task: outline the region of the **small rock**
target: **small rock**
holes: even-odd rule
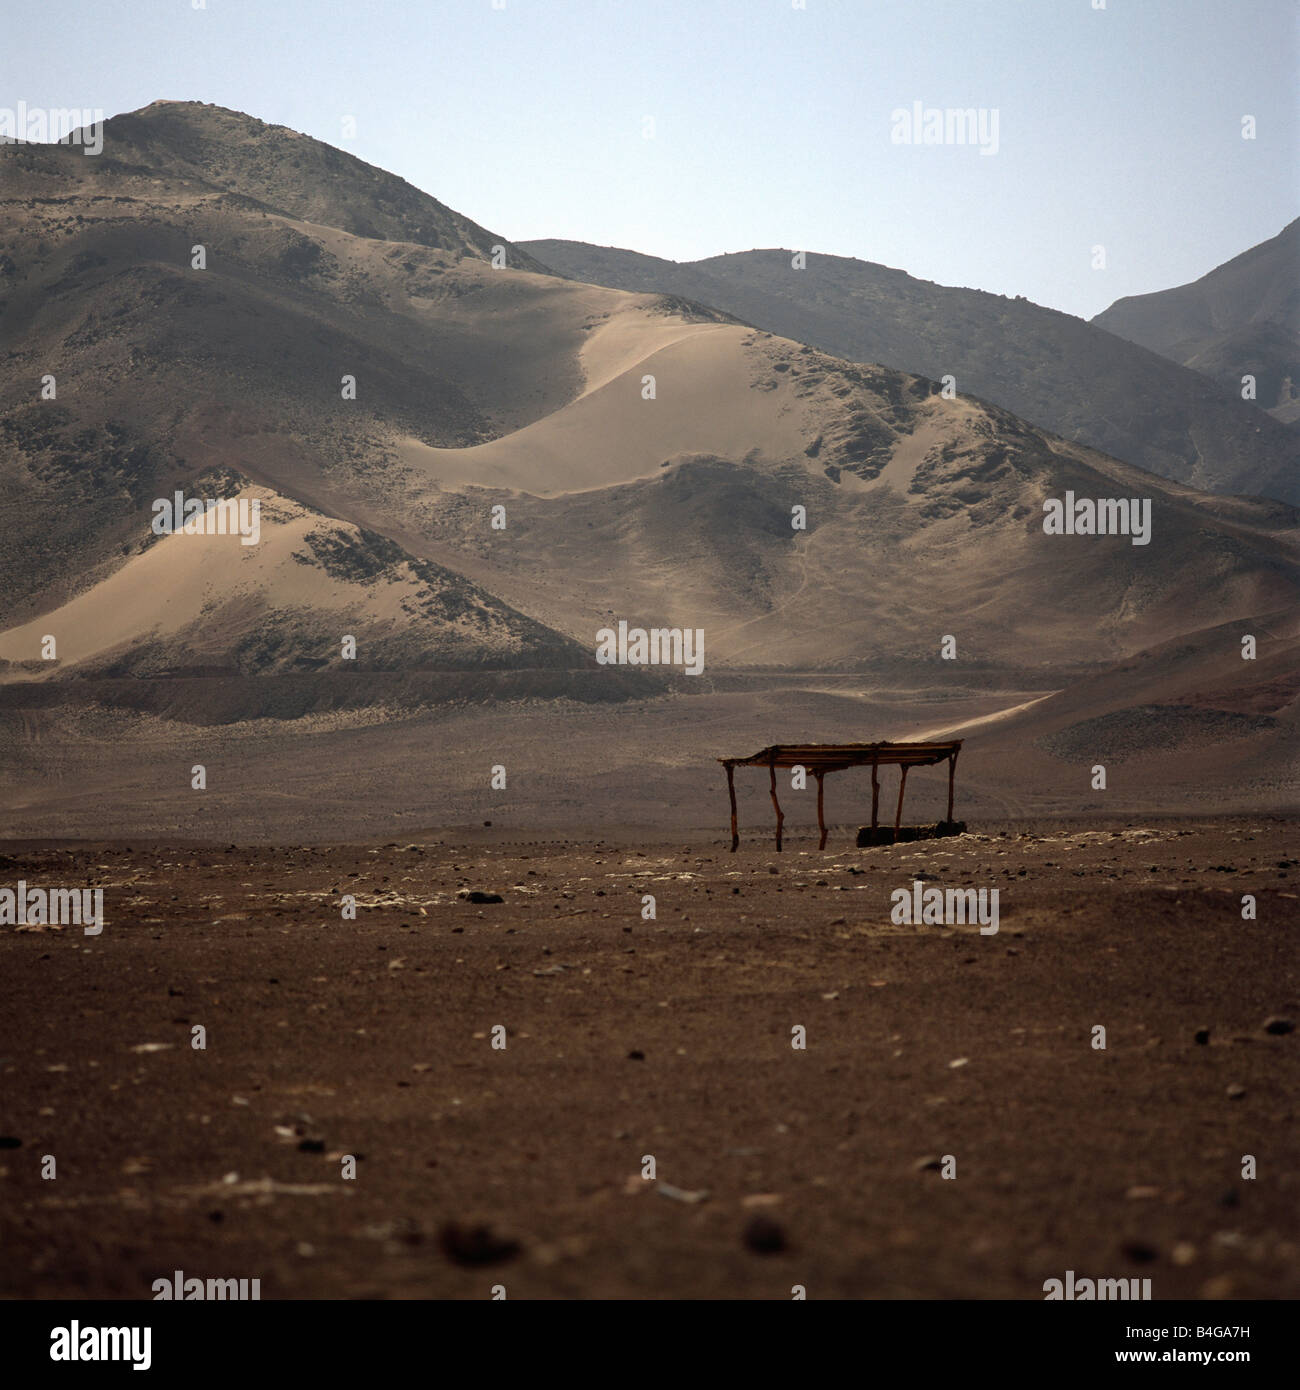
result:
[[[518,1242],[495,1235],[488,1226],[462,1227],[455,1223],[448,1223],[442,1227],[438,1237],[441,1249],[448,1260],[465,1268],[502,1263],[516,1257],[522,1250]]]
[[[912,1165],[912,1170],[916,1172],[929,1171],[939,1171],[942,1167],[942,1159],[937,1156],[929,1155],[916,1160]]]
[[[0,1149],[15,1149],[21,1147],[22,1141],[19,1137],[5,1135],[0,1137]]]
[[[638,1049],[632,1049],[627,1055],[627,1060],[645,1061],[645,1056],[644,1052]]]
[[[1194,1041],[1199,1045],[1208,1045],[1210,1038],[1210,1028],[1202,1028],[1197,1030],[1194,1036]]]
[[[1159,1195],[1158,1187],[1150,1185],[1134,1185],[1127,1189],[1125,1195],[1128,1200],[1143,1200],[1153,1198]]]
[[[750,1251],[760,1254],[776,1254],[787,1250],[787,1241],[784,1231],[780,1225],[767,1216],[755,1216],[746,1226],[743,1233],[744,1244]]]
[[[300,1141],[297,1147],[300,1152],[307,1153],[322,1153],[326,1150],[324,1140],[307,1138]]]
[[[1227,1087],[1226,1094],[1229,1098],[1234,1100],[1243,1098],[1246,1094],[1246,1088],[1242,1085],[1238,1083],[1233,1083]]]
[[[1121,1248],[1123,1253],[1127,1258],[1136,1263],[1149,1263],[1158,1259],[1158,1251],[1150,1245],[1140,1241],[1131,1241],[1124,1244]]]
[[[1188,1242],[1184,1241],[1176,1243],[1171,1252],[1171,1260],[1176,1266],[1185,1267],[1195,1262],[1197,1255],[1196,1247]]]
[[[483,892],[479,890],[462,890],[457,896],[472,904],[488,904],[504,902],[504,898],[499,894]]]
[[[1265,1021],[1263,1026],[1265,1033],[1278,1036],[1290,1034],[1296,1029],[1293,1020],[1280,1016],[1272,1016]]]
[[[710,1193],[706,1190],[689,1191],[661,1181],[657,1185],[657,1192],[666,1198],[687,1204],[698,1204],[708,1200]]]

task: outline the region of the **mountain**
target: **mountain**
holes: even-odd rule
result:
[[[1150,294],[1121,298],[1091,321],[1098,326],[1200,372],[1232,392],[1241,392],[1243,374],[1255,375],[1258,404],[1279,420],[1289,423],[1300,421],[1300,218],[1276,235],[1188,284]]]
[[[96,176],[108,176],[116,186],[139,190],[161,175],[171,187],[221,191],[302,221],[339,229],[359,237],[411,243],[463,256],[490,260],[494,246],[505,246],[514,267],[544,270],[525,253],[396,176],[369,165],[346,152],[292,130],[210,104],[158,100],[139,111],[114,117],[104,155],[88,161],[86,188]]]
[[[65,146],[0,146],[0,501],[9,524],[0,540],[0,720],[16,737],[3,761],[30,806],[43,805],[51,758],[94,763],[104,796],[132,767],[183,761],[193,726],[220,724],[305,787],[294,739],[321,737],[377,796],[431,745],[463,808],[477,807],[487,770],[504,759],[552,768],[521,803],[581,821],[587,796],[657,760],[670,764],[673,805],[692,805],[699,747],[780,740],[798,726],[831,738],[887,736],[960,709],[963,719],[1059,690],[1062,729],[1116,713],[1125,685],[1102,674],[1221,628],[1268,634],[1300,597],[1295,510],[1281,502],[1206,494],[1053,434],[1000,406],[914,373],[842,359],[703,303],[698,280],[640,293],[564,279],[476,224],[308,141],[218,108],[166,104],[108,121],[99,160]],[[600,666],[596,633],[617,623],[701,630],[705,671]],[[261,504],[261,537],[154,532],[156,506],[179,490],[188,497]],[[1249,723],[1180,716],[1178,740],[1282,742],[1296,697],[1271,676]],[[1130,500],[1149,524],[1141,536],[1047,534],[1044,504],[1075,498]],[[575,783],[566,742],[537,754],[542,706],[593,759]],[[1230,661],[1205,690],[1231,691],[1243,678]],[[984,764],[990,782],[1011,776],[1014,758]]]
[[[369,285],[371,259],[395,258],[403,292],[425,308],[487,286],[495,236],[402,182],[293,132],[198,104],[159,103],[107,122],[104,155],[88,159],[73,147],[8,145],[0,149],[3,180],[0,306],[6,367],[0,424],[5,463],[0,492],[15,522],[0,544],[0,586],[11,623],[58,608],[110,579],[135,598],[130,610],[141,645],[180,619],[148,611],[171,586],[126,583],[123,573],[157,573],[148,505],[182,487],[191,495],[226,495],[230,484],[270,484],[268,496],[293,501],[272,479],[344,466],[364,472],[373,430],[399,425],[414,438],[451,445],[489,437],[502,423],[488,420],[493,373],[527,372],[549,346],[505,327],[519,346],[503,348],[488,325],[445,334],[444,348],[486,389],[460,389],[410,316],[384,306]],[[461,612],[439,656],[449,664],[490,665],[537,642],[536,663],[549,666],[566,641],[514,613],[504,645],[488,599],[455,574],[418,575],[389,548],[371,566],[404,565],[411,593],[432,582],[443,607]],[[259,637],[260,613],[280,603],[274,585],[259,603],[243,603],[245,632],[224,625],[231,665],[243,670],[252,652],[273,668],[279,659]],[[205,538],[176,536],[160,547],[172,570],[211,565]],[[271,581],[265,555],[240,554],[239,583]],[[484,617],[484,641],[476,652],[465,628],[469,613]],[[357,402],[342,400],[344,374],[358,379]],[[344,519],[321,512],[313,524],[320,535]],[[504,422],[522,409],[507,381]],[[364,229],[352,232],[298,217],[304,213]],[[191,644],[182,641],[159,660],[181,660]],[[331,538],[331,548],[360,545],[355,524],[349,539]],[[544,408],[549,395],[530,374],[530,390]],[[193,269],[195,246],[211,257],[206,269]],[[263,453],[275,461],[264,475],[257,464]]]
[[[1300,503],[1300,439],[1228,391],[1208,386],[1204,376],[1080,319],[1024,300],[918,280],[900,270],[843,257],[808,254],[804,270],[793,270],[790,250],[756,250],[683,264],[577,242],[543,240],[524,243],[524,248],[563,275],[628,290],[668,292],[714,306],[767,331],[800,340],[852,361],[881,363],[937,380],[951,374],[959,391],[993,402],[1063,438],[1085,444],[1170,479],[1215,492],[1263,495]]]

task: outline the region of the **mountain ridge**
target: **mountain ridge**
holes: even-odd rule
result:
[[[1202,493],[1048,433],[960,383],[952,399],[932,377],[843,359],[756,327],[701,295],[704,271],[660,290],[616,290],[490,259],[455,230],[470,221],[452,213],[441,246],[383,239],[270,209],[299,176],[275,172],[306,137],[264,136],[232,113],[170,105],[107,123],[104,166],[60,147],[0,147],[0,232],[20,256],[0,271],[0,316],[8,370],[0,386],[0,435],[8,457],[0,482],[18,524],[0,549],[0,581],[14,600],[5,657],[29,662],[42,615],[63,615],[89,594],[106,614],[147,542],[148,500],[222,471],[335,529],[370,534],[401,551],[395,566],[434,565],[462,595],[471,626],[428,630],[412,649],[374,629],[367,641],[420,668],[485,668],[502,660],[587,669],[595,632],[613,618],[706,630],[709,669],[851,670],[927,659],[944,632],[958,632],[964,660],[1016,669],[1108,662],[1231,617],[1274,610],[1297,597],[1293,510],[1282,503]],[[198,548],[174,544],[175,581],[140,585],[135,636],[82,657],[84,671],[226,669],[272,673],[332,658],[343,594],[296,618],[292,643],[259,648],[259,615],[294,605],[301,566],[265,570],[243,605],[225,604],[217,642],[162,609],[169,590],[193,593]],[[1042,503],[1072,490],[1081,496],[1145,496],[1153,502],[1156,544],[1043,534]],[[196,123],[207,127],[197,151],[240,133],[225,161],[240,162],[249,140],[272,144],[222,188],[195,177],[195,148],[167,168],[167,149]],[[509,609],[547,656],[493,646],[491,604]],[[322,200],[371,182],[343,162]],[[58,367],[58,400],[38,400],[33,389],[51,363]],[[299,163],[312,170],[331,164],[319,150]],[[206,247],[205,269],[190,264],[193,244]]]
[[[734,253],[681,264],[620,249],[552,240],[534,240],[523,244],[555,270],[585,281],[645,292],[653,289],[692,296],[771,332],[798,339],[847,360],[878,362],[936,380],[952,375],[959,390],[1000,405],[1062,437],[1090,445],[1159,475],[1213,491],[1271,496],[1300,503],[1300,436],[1192,370],[1071,315],[1017,298],[919,280],[904,271],[854,259],[807,253],[805,270],[792,270],[792,252],[783,248]]]
[[[1204,374],[1231,392],[1240,393],[1243,374],[1255,375],[1259,406],[1287,424],[1300,422],[1300,221],[1298,217],[1273,237],[1224,262],[1196,280],[1165,290],[1119,299],[1090,322]]]

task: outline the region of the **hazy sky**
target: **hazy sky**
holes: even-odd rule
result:
[[[1181,284],[1277,232],[1300,211],[1300,7],[1291,0],[1104,0],[912,0],[769,0],[503,0],[288,0],[144,0],[12,0],[0,53],[0,105],[102,108],[108,116],[162,98],[210,101],[302,130],[397,174],[511,240],[553,236],[618,245],[680,260],[756,247],[787,246],[881,261],[926,279],[1014,294],[1089,317],[1120,296]],[[926,108],[981,108],[997,115],[998,149],[893,143],[891,113],[919,102]],[[1257,118],[1257,139],[1242,139],[1244,115]],[[1092,269],[1093,245],[1105,246],[1107,268]],[[356,138],[342,139],[344,116],[356,118]]]

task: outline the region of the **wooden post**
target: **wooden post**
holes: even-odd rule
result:
[[[823,809],[824,772],[818,770],[815,775],[817,779],[818,789],[817,807],[820,835],[819,850],[825,850],[827,835],[827,831],[824,820]]]
[[[949,757],[949,775],[947,821],[950,825],[953,821],[955,764],[957,754],[955,750]]]
[[[877,829],[878,819],[879,786],[878,777],[878,762],[872,761],[872,810],[871,827],[873,834],[872,838],[874,844],[874,833]]]
[[[731,816],[731,831],[732,835],[731,852],[736,852],[738,845],[737,806],[734,785],[734,768],[729,762],[726,766]]]
[[[776,813],[776,852],[782,852],[782,833],[783,815],[777,797],[775,771],[775,754],[770,760],[770,794]]]
[[[894,826],[894,842],[897,843],[901,821],[905,787],[908,769],[908,764],[901,765],[900,786]]]

